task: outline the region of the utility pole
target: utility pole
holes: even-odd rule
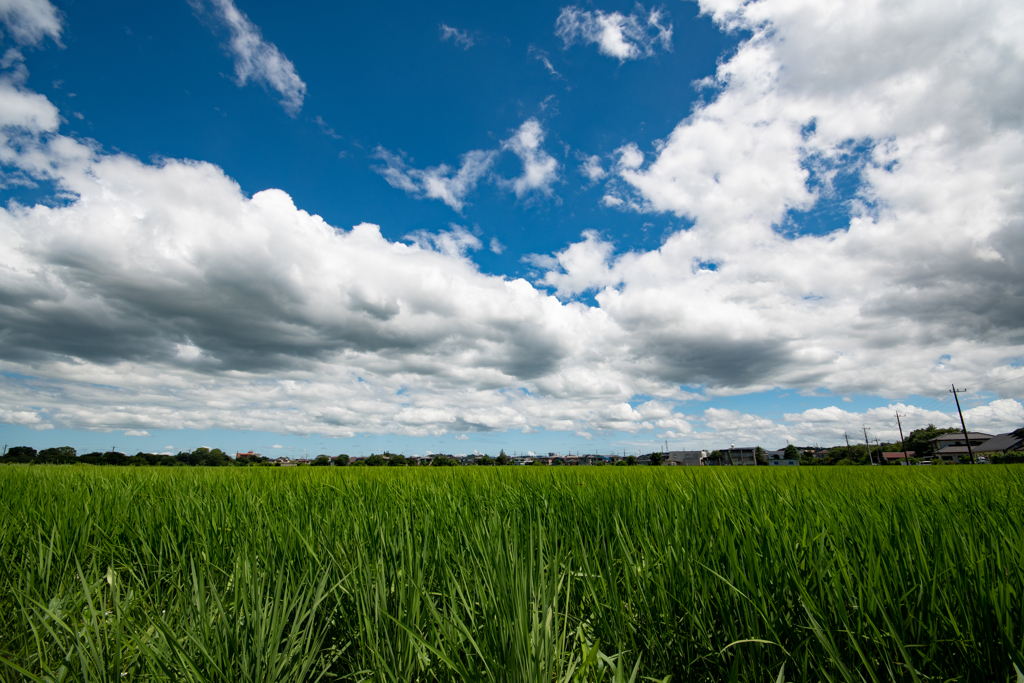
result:
[[[865,440],[868,449],[869,461],[871,465],[875,464],[871,448],[871,445],[866,432],[866,427],[863,427]]]
[[[974,459],[968,432],[966,428],[961,408],[959,403],[957,394],[966,392],[966,389],[957,390],[954,385],[951,384],[952,388],[951,391],[954,395],[967,447],[969,456],[971,463],[974,463]]]
[[[846,440],[847,448],[847,458],[850,458],[851,454],[851,448],[847,432],[844,431],[844,436]]]
[[[902,430],[900,419],[900,416],[897,411],[896,417],[901,438],[901,444],[903,448],[903,451],[905,458],[906,465],[910,466],[909,459],[904,436]]]

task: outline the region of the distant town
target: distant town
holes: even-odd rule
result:
[[[893,443],[850,442],[826,448],[789,445],[782,449],[770,450],[757,446],[730,446],[716,450],[681,450],[631,454],[610,454],[548,453],[544,455],[499,452],[495,457],[485,454],[460,455],[436,454],[413,456],[386,452],[365,457],[321,454],[313,458],[266,457],[253,451],[237,452],[232,456],[217,448],[203,448],[171,454],[140,453],[129,455],[114,450],[79,455],[74,448],[66,446],[37,450],[28,446],[4,447],[0,464],[74,464],[128,466],[252,466],[289,467],[312,466],[470,466],[762,466],[773,467],[871,465],[933,465],[979,463],[1024,463],[1024,427],[1001,435],[952,429],[929,427],[913,431],[904,441]]]

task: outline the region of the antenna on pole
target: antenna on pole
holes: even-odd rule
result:
[[[973,453],[970,442],[970,439],[965,424],[957,394],[966,392],[966,389],[957,390],[954,385],[950,384],[952,388],[950,393],[953,393],[956,403],[968,451],[971,464],[974,462]]]
[[[907,451],[905,439],[902,430],[900,419],[901,415],[897,412],[895,415],[898,423],[899,433],[900,431],[902,449],[905,457],[905,461],[908,466],[910,465],[909,460],[909,456]]]

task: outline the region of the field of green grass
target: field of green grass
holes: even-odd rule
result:
[[[1024,642],[1024,467],[870,468],[423,468],[169,469],[0,466],[0,680],[7,681],[463,681],[640,681],[646,678],[688,681],[1017,681],[1013,663]]]

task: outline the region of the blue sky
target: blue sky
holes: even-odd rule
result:
[[[348,452],[647,451],[668,440],[670,448],[834,443],[867,425],[880,440],[894,438],[896,410],[913,426],[954,421],[949,385],[963,385],[972,428],[1003,431],[1024,425],[1022,209],[1024,50],[1013,3],[992,1],[975,10],[933,1],[881,4],[716,0],[659,4],[281,3],[211,0],[146,3],[14,0],[1,7],[0,136],[0,267],[0,430],[8,443],[156,451],[204,445],[287,454]]]

